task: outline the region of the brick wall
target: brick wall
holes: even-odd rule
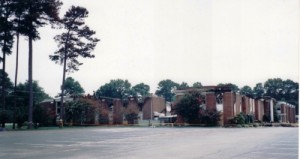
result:
[[[116,100],[113,101],[113,123],[116,124],[122,124],[123,122],[123,112],[122,114],[123,105],[121,100],[116,99]]]
[[[249,97],[245,96],[243,96],[242,99],[242,112],[246,114],[250,114],[250,102]]]
[[[229,124],[229,121],[228,120],[234,117],[234,107],[233,109],[234,103],[234,94],[231,92],[224,92],[223,97],[223,119],[224,125]]]
[[[236,94],[235,107],[236,110],[235,115],[240,114],[238,113],[242,112],[241,107],[242,109],[242,104],[241,106],[242,102],[242,96],[238,94]]]
[[[206,100],[205,98],[206,104],[207,109],[211,110],[215,109],[216,111],[216,97],[214,93],[210,93],[206,94]]]
[[[262,121],[263,119],[264,109],[263,105],[263,101],[262,101],[258,99],[256,100],[255,101],[255,120],[257,120]]]
[[[142,109],[143,114],[143,118],[144,120],[148,120],[151,119],[151,114],[152,114],[152,119],[153,119],[153,113],[152,113],[151,112],[151,101],[152,103],[152,112],[154,112],[164,113],[164,111],[166,108],[166,106],[165,99],[160,97],[147,97],[144,102],[143,107],[143,111]]]

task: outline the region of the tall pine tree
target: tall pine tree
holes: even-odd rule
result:
[[[60,116],[63,121],[64,117],[64,108],[63,101],[64,96],[65,84],[66,72],[78,71],[78,67],[83,64],[78,61],[78,57],[89,58],[94,58],[94,56],[91,52],[93,51],[99,40],[93,36],[96,32],[92,30],[85,24],[84,19],[87,17],[89,12],[85,8],[77,6],[72,6],[65,14],[62,20],[62,24],[65,30],[62,34],[55,36],[55,40],[58,44],[59,49],[53,54],[55,55],[50,55],[50,59],[55,62],[63,65],[63,76],[61,88],[61,98],[60,105],[61,111]]]

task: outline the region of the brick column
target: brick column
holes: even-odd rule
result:
[[[113,123],[116,124],[123,124],[123,116],[122,109],[123,105],[121,100],[117,99],[113,101]]]
[[[260,105],[259,100],[255,100],[255,118],[256,120],[260,120],[260,115],[261,113],[259,107],[260,109],[259,103]]]
[[[206,100],[205,98],[206,102],[206,106],[208,110],[212,110],[215,109],[216,111],[216,97],[214,93],[210,93],[206,94]]]
[[[281,109],[281,114],[282,114],[284,115],[281,115],[281,122],[286,122],[286,118],[284,114],[286,114],[285,113],[285,109],[284,104],[282,104],[280,105]]]
[[[264,115],[270,118],[271,120],[270,113],[270,101],[264,101]],[[269,121],[268,120],[268,122],[269,122]]]
[[[240,113],[241,111],[242,113],[241,107],[242,109],[241,105],[242,103],[242,99],[241,95],[238,95],[237,93],[236,97],[236,101],[235,99],[236,103],[235,101],[236,111],[236,115]]]
[[[234,100],[233,98],[234,96],[232,92],[224,92],[223,99],[223,119],[224,125],[229,123],[228,120],[232,118],[233,116],[234,118],[234,107],[233,109],[234,104]]]
[[[242,98],[242,112],[246,114],[250,114],[250,101],[248,97],[244,96]]]

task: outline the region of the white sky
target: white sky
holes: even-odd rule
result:
[[[198,81],[205,85],[216,85],[220,83],[233,83],[241,87],[245,85],[254,86],[259,82],[264,82],[270,78],[290,79],[299,82],[299,0],[293,0],[163,0],[65,0],[61,12],[62,16],[71,5],[79,5],[87,8],[90,12],[89,17],[86,21],[90,28],[97,32],[97,37],[101,39],[94,52],[96,56],[94,59],[81,60],[84,62],[79,71],[68,75],[78,80],[87,93],[91,93],[112,79],[127,79],[134,85],[143,82],[151,86],[151,92],[155,92],[158,82],[165,79],[170,79],[178,83],[186,82],[190,85]],[[34,63],[33,76],[49,95],[54,96],[59,92],[62,79],[62,67],[49,60],[49,55],[55,51],[57,46],[52,38],[60,32],[49,27],[40,28],[41,40],[34,42]],[[20,52],[19,82],[24,82],[28,77],[28,42],[25,38],[21,39]],[[12,81],[14,80],[15,60],[15,52],[7,59],[7,71]]]

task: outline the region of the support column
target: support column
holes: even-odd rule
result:
[[[272,98],[270,101],[270,122],[274,122],[274,116],[273,103]]]

